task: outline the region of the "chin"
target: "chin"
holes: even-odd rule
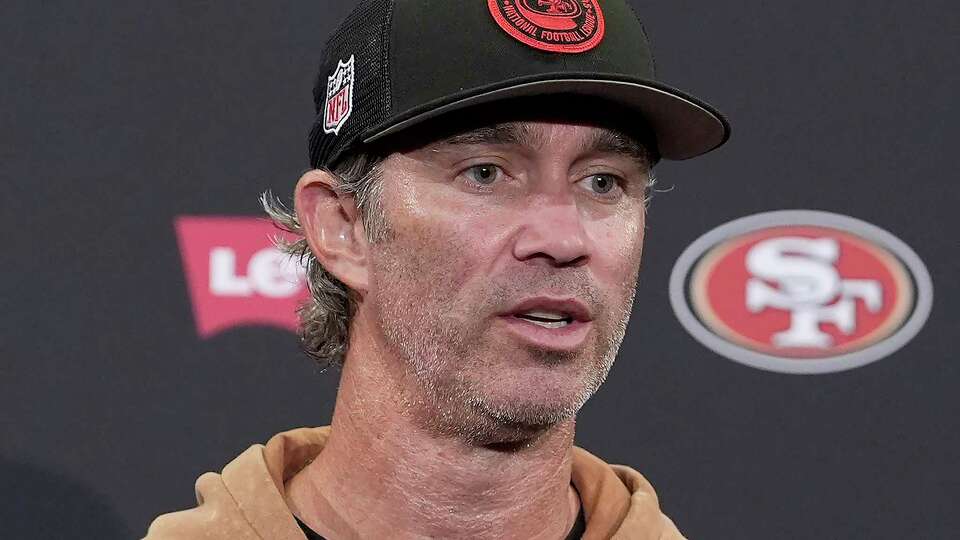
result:
[[[592,393],[586,386],[582,380],[570,381],[566,385],[546,384],[541,380],[532,380],[525,384],[522,380],[510,388],[499,387],[489,388],[487,392],[483,392],[474,403],[480,411],[496,424],[508,427],[543,429],[571,419],[575,416]]]
[[[573,420],[581,405],[578,400],[563,401],[557,400],[555,395],[550,401],[542,401],[527,399],[523,401],[503,401],[501,396],[489,396],[474,403],[475,408],[474,413],[476,420],[470,429],[472,441],[476,444],[491,447],[499,445],[503,450],[520,449],[533,445],[541,436],[557,427]]]

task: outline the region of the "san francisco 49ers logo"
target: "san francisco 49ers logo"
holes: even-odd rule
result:
[[[501,28],[514,38],[534,48],[551,52],[568,53],[578,53],[590,50],[599,44],[603,37],[605,28],[603,15],[597,0],[488,0],[488,7],[494,19]]]
[[[350,116],[353,104],[353,91],[355,79],[355,59],[352,54],[347,62],[339,61],[333,74],[329,76],[326,91],[326,97],[324,111],[324,121],[323,128],[325,133],[331,133],[336,135]]]
[[[823,212],[783,211],[748,217],[722,226],[701,237],[680,257],[671,278],[671,301],[680,320],[693,336],[715,351],[734,360],[759,368],[790,373],[819,373],[853,368],[885,357],[906,343],[922,327],[931,306],[932,288],[928,274],[922,262],[911,249],[886,231],[852,218]]]

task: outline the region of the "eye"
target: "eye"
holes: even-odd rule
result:
[[[581,180],[581,183],[586,183],[587,188],[597,194],[602,195],[606,195],[619,188],[617,176],[609,174],[593,174]]]
[[[478,164],[470,167],[464,171],[468,179],[482,185],[489,185],[495,182],[503,173],[502,169],[498,166],[491,164]]]

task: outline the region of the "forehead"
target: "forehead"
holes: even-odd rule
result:
[[[408,152],[429,147],[489,144],[516,145],[535,150],[542,150],[561,142],[579,144],[581,150],[611,152],[646,161],[649,166],[659,161],[654,135],[645,122],[634,113],[625,114],[623,110],[615,106],[581,97],[559,96],[544,96],[496,103],[447,114],[415,127],[390,141],[390,151]]]
[[[575,146],[579,152],[602,152],[619,154],[638,160],[645,160],[649,163],[652,159],[652,152],[645,143],[616,128],[579,123],[568,123],[561,121],[514,121],[482,126],[465,130],[439,139],[435,144],[443,146],[476,145],[484,144],[497,145],[514,145],[540,151],[560,145]]]

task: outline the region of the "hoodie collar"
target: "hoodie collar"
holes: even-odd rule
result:
[[[254,445],[225,467],[221,477],[249,523],[261,537],[282,540],[303,540],[303,535],[284,499],[284,484],[307,465],[324,449],[330,432],[330,426],[315,428],[302,428],[276,434],[264,445]],[[631,468],[618,465],[609,465],[584,449],[573,447],[572,482],[580,496],[587,524],[583,539],[629,538],[639,540],[669,538],[661,535],[666,523],[673,524],[661,513],[655,492],[643,476]]]

